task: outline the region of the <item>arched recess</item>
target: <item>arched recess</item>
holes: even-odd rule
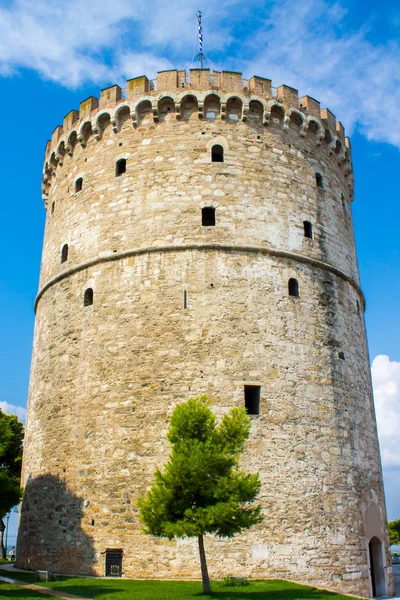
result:
[[[130,110],[129,106],[125,105],[124,105],[116,112],[115,117],[115,122],[117,129],[118,132],[122,130],[125,125],[125,128],[129,126],[130,114]]]
[[[289,129],[297,133],[299,133],[300,129],[301,128],[303,124],[304,118],[298,111],[295,110],[290,113],[289,118]]]
[[[262,126],[263,122],[263,105],[259,101],[253,100],[249,104],[249,111],[247,115],[247,119],[246,122],[250,125],[256,127]]]
[[[206,120],[213,121],[220,115],[220,99],[216,94],[211,94],[206,97],[204,104],[204,117]]]
[[[321,125],[316,121],[311,119],[310,121],[309,119],[309,125],[307,131],[307,139],[311,141],[319,144],[321,140],[324,136]]]
[[[370,567],[370,572],[372,591],[372,596],[382,596],[386,594],[386,586],[384,566],[383,555],[383,545],[381,541],[378,537],[374,536],[368,543]]]
[[[384,595],[388,593],[387,589],[388,587],[386,578],[385,559],[384,549],[382,541],[387,535],[385,522],[381,512],[375,500],[371,500],[368,505],[365,511],[364,523],[365,535],[368,546],[367,548],[371,587],[374,596]]]
[[[69,135],[66,147],[66,151],[67,151],[69,155],[72,155],[75,147],[77,143],[77,133],[74,129]]]
[[[57,167],[56,153],[53,151],[51,155],[49,160],[50,164],[53,168]]]
[[[81,126],[80,131],[78,137],[78,141],[80,142],[82,146],[86,146],[87,143],[92,133],[92,125],[90,121],[87,121]]]
[[[337,155],[342,154],[344,150],[343,145],[340,139],[337,139],[336,142],[334,150],[334,153]]]
[[[328,147],[333,141],[333,137],[329,129],[325,129],[325,135],[323,139],[324,145],[326,144]]]
[[[271,106],[270,123],[271,125],[275,125],[282,126],[284,121],[285,116],[285,112],[283,107],[277,104],[275,104]]]
[[[174,100],[170,97],[164,97],[159,100],[158,105],[159,122],[162,122],[170,120],[172,116],[175,116],[175,105]]]
[[[97,121],[97,125],[98,131],[100,135],[101,136],[106,129],[110,126],[110,114],[108,113],[103,113],[98,117]]]
[[[65,145],[64,141],[61,141],[58,146],[57,148],[56,155],[58,158],[61,164],[65,155],[66,151],[65,149]]]
[[[226,119],[228,122],[237,123],[242,117],[242,111],[243,103],[238,97],[232,97],[227,100],[226,107]]]
[[[153,118],[152,105],[150,100],[144,100],[137,105],[136,110],[136,118],[138,127],[141,126],[153,124]]]
[[[182,99],[181,104],[181,116],[183,120],[189,120],[192,116],[198,112],[198,103],[197,98],[193,95],[187,95]]]
[[[216,136],[208,142],[206,146],[206,150],[208,154],[210,162],[221,162],[221,161],[212,161],[213,148],[215,149],[219,145],[222,149],[222,162],[227,161],[226,160],[226,154],[229,150],[229,146],[228,142],[225,137],[221,136]]]

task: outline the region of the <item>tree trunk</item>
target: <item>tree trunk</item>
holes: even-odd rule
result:
[[[4,546],[4,528],[3,530],[0,526],[0,547],[1,555],[3,559],[6,559],[6,549]]]
[[[210,593],[211,591],[210,581],[208,573],[206,558],[204,546],[204,539],[202,534],[198,536],[199,553],[200,559],[202,576],[203,590],[204,593]]]

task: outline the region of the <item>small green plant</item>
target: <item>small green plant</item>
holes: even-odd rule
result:
[[[227,575],[223,580],[221,583],[221,586],[226,587],[241,587],[248,586],[249,584],[246,577],[237,577],[229,575]]]

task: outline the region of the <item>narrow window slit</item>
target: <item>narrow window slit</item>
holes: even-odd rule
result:
[[[64,244],[61,251],[61,263],[63,263],[67,261],[68,257],[68,244]]]
[[[89,288],[85,290],[84,297],[84,304],[85,308],[87,306],[93,305],[93,289],[91,288]]]
[[[341,195],[341,199],[343,211],[346,218],[347,218],[348,213],[347,212],[347,208],[345,200],[343,193]]]
[[[83,184],[83,178],[78,178],[75,183],[75,193],[80,192],[82,190]]]
[[[317,186],[323,188],[323,178],[321,174],[320,173],[316,173],[315,176],[316,176],[316,180]]]
[[[187,309],[187,290],[184,290],[184,309]]]
[[[304,221],[303,223],[304,229],[304,237],[311,239],[312,239],[313,235],[312,234],[312,223],[308,221]]]
[[[245,407],[247,414],[252,415],[260,415],[260,394],[261,386],[249,385],[245,385],[244,388],[245,403]]]
[[[290,278],[288,282],[288,289],[289,295],[295,297],[299,297],[299,287],[297,279],[291,278]]]
[[[122,158],[123,159],[119,159],[116,163],[116,167],[115,174],[117,176],[119,176],[126,172],[126,159]]]

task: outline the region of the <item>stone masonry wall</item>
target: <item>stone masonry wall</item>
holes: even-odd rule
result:
[[[331,113],[314,117],[318,103],[307,96],[302,106],[289,106],[298,93],[285,85],[278,89],[282,103],[244,91],[228,98],[217,91],[151,91],[147,78],[139,78],[129,89],[143,88],[144,95],[127,104],[114,85],[100,100],[100,110],[92,98],[68,122],[47,147],[44,185],[47,216],[35,332],[23,474],[26,489],[18,541],[18,567],[104,575],[104,553],[107,548],[123,548],[123,571],[130,577],[199,577],[198,553],[193,540],[169,542],[142,535],[135,502],[151,482],[155,468],[166,461],[169,451],[165,435],[174,406],[192,396],[207,392],[218,416],[244,403],[244,385],[261,385],[260,415],[252,417],[251,437],[243,457],[243,466],[260,474],[263,485],[260,495],[265,522],[233,540],[205,539],[211,577],[238,575],[285,578],[365,596],[370,594],[369,561],[365,514],[373,502],[383,529],[385,579],[390,593],[392,584],[383,489],[363,314],[364,300],[360,290],[351,218],[352,181],[349,145]],[[201,208],[213,206],[216,211],[216,227],[202,227]],[[224,162],[212,162],[212,147],[218,144],[224,148]],[[288,279],[298,279],[300,297],[288,296]],[[222,74],[220,80],[237,89],[237,74]],[[126,172],[116,177],[116,161],[126,158]],[[93,288],[93,305],[84,306],[84,291]],[[250,88],[261,90],[266,80],[252,77]],[[312,239],[304,236],[304,220],[312,223]],[[170,73],[159,78],[169,87],[175,79]],[[68,258],[61,263],[63,245],[68,244]],[[75,191],[78,178],[83,179],[82,191]],[[316,173],[322,175],[322,187],[317,184]]]

